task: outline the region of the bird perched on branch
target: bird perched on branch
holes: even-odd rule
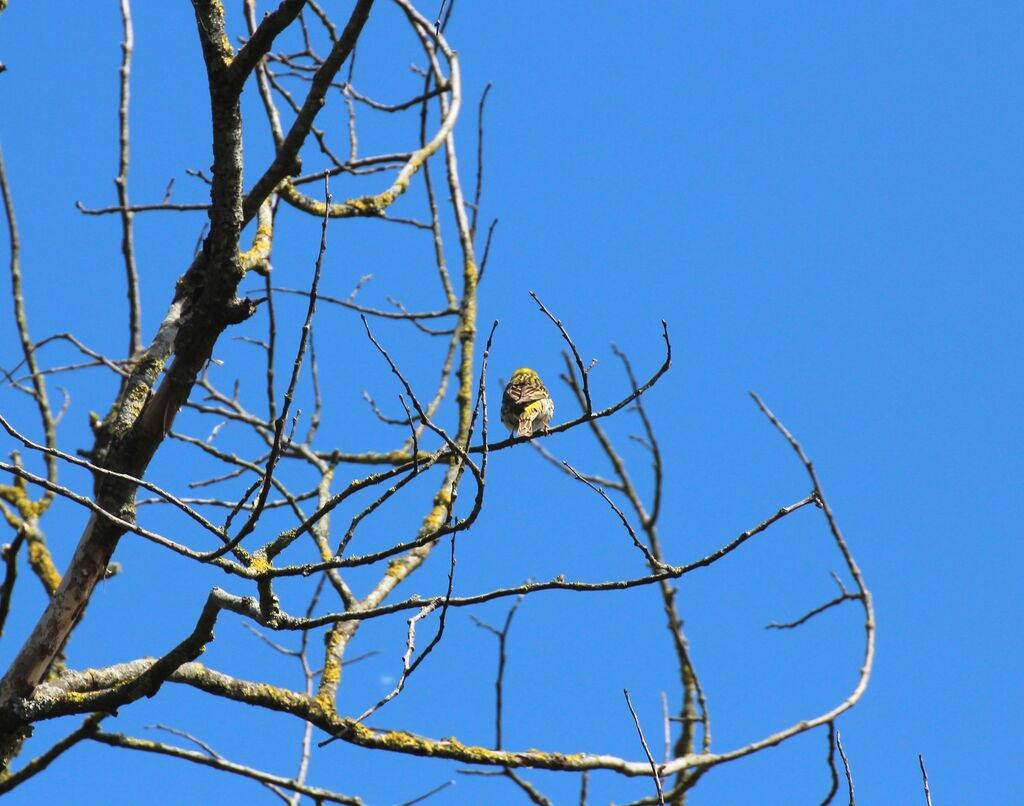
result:
[[[514,372],[503,394],[501,410],[501,422],[519,437],[531,437],[537,428],[541,428],[545,431],[554,414],[554,404],[547,389],[536,372],[528,368],[520,368]]]

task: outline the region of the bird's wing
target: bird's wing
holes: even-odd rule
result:
[[[550,396],[547,391],[543,386],[535,386],[518,385],[514,386],[509,386],[505,391],[505,395],[514,405],[525,405],[535,401],[542,400]]]

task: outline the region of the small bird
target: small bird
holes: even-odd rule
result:
[[[501,409],[501,422],[519,437],[532,437],[535,428],[541,428],[545,431],[554,414],[554,404],[547,389],[536,372],[528,368],[520,368],[515,370],[503,394]]]

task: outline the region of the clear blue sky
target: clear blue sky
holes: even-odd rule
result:
[[[839,722],[861,803],[923,803],[916,754],[924,754],[936,803],[1007,803],[1014,800],[1020,716],[1022,508],[1021,339],[1024,100],[1021,85],[1024,11],[1018,3],[472,3],[461,1],[448,33],[462,60],[468,104],[458,132],[466,181],[474,169],[476,98],[490,80],[483,215],[501,217],[481,296],[481,323],[500,318],[494,372],[534,365],[551,384],[562,416],[572,409],[558,381],[560,341],[526,293],[535,289],[598,364],[592,377],[598,403],[614,401],[625,387],[608,342],[628,349],[641,375],[660,362],[659,319],[668,319],[676,356],[672,371],[647,399],[668,465],[662,530],[670,562],[690,562],[810,489],[791,452],[751,404],[746,391],[758,391],[808,449],[877,603],[878,656],[868,696]],[[125,312],[117,221],[82,218],[72,204],[113,205],[120,22],[116,4],[13,3],[0,19],[0,134],[20,221],[33,337],[69,330],[111,354],[123,352]],[[807,510],[715,567],[682,580],[680,599],[720,752],[820,712],[847,696],[861,658],[860,616],[853,606],[823,615],[796,633],[765,632],[764,623],[793,618],[834,595],[828,572],[842,567],[817,515]],[[603,598],[544,593],[522,605],[510,641],[505,745],[642,756],[620,690],[628,687],[649,736],[658,736],[661,690],[675,691],[674,664],[653,590]],[[460,549],[456,588],[464,594],[537,576],[601,579],[641,572],[640,559],[600,501],[522,448],[493,457],[489,509]],[[203,201],[202,186],[183,172],[210,165],[207,96],[190,3],[137,3],[132,200],[158,202],[173,175],[177,201]],[[104,584],[70,648],[73,666],[102,665],[163,652],[190,629],[211,585],[251,592],[128,537],[118,553],[126,574]],[[173,761],[83,744],[10,798],[14,804],[66,799],[71,785],[78,803],[254,802],[258,787]],[[442,646],[376,724],[480,743],[491,741],[494,641],[457,612]],[[298,725],[168,686],[157,700],[130,707],[109,727],[138,735],[154,721],[192,731],[235,760],[292,774]],[[315,756],[310,781],[381,804],[398,803],[454,777],[458,781],[430,804],[521,803],[524,799],[504,781],[457,776],[444,764],[376,755],[336,744]],[[324,292],[345,296],[362,274],[375,273],[366,302],[398,292],[412,309],[437,305],[437,288],[410,286],[411,272],[431,259],[427,239],[376,221],[334,223]],[[828,787],[821,731],[708,774],[691,799],[693,804],[818,803]],[[358,397],[364,387],[393,406],[396,389],[352,320],[325,309],[320,347],[337,435],[374,427]],[[203,217],[158,214],[137,219],[146,336],[150,336],[193,249]],[[408,96],[414,44],[383,0],[371,15],[355,74],[358,88],[391,103]],[[402,621],[361,632],[360,650],[382,653],[346,672],[343,706],[359,712],[387,689],[400,667]],[[206,662],[251,678],[260,663],[278,683],[299,685],[293,670],[226,617]],[[88,445],[86,411],[105,411],[114,390],[106,377],[81,375],[60,436],[65,451]],[[315,253],[314,226],[305,223],[275,245],[275,270],[287,285],[305,285]],[[0,653],[4,667],[43,603],[25,568]],[[43,522],[62,568],[76,542],[86,515],[64,507]],[[365,115],[364,154],[407,146],[417,121],[389,129]],[[548,448],[581,468],[606,472],[583,433],[551,439]],[[590,782],[593,804],[651,794],[648,784],[599,775]],[[258,175],[269,144],[249,92],[248,178]],[[410,364],[432,365],[406,330],[382,327],[381,335]],[[555,803],[574,802],[577,780],[527,773]],[[31,432],[35,421],[22,396],[5,388],[0,409]],[[0,365],[16,363],[18,350],[7,310],[0,314]],[[405,592],[437,593],[445,569],[436,561]],[[254,350],[224,341],[225,377]],[[187,454],[175,447],[153,470],[164,479]],[[638,425],[626,414],[611,427],[621,444]],[[633,472],[647,484],[645,458],[630,447]],[[504,617],[502,604],[478,613],[495,624]],[[50,740],[72,728],[64,723],[39,729]],[[397,212],[421,215],[412,197]],[[409,512],[422,513],[426,486]]]

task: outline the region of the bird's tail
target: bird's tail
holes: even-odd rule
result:
[[[532,437],[533,433],[533,418],[528,416],[520,417],[517,435],[520,437]]]

